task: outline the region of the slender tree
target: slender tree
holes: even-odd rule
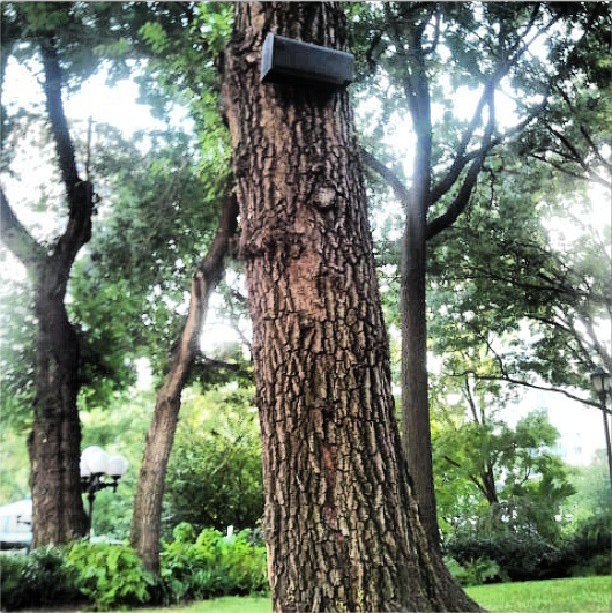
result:
[[[378,293],[359,152],[353,134],[349,98],[346,90],[329,91],[308,83],[289,85],[260,83],[259,63],[263,41],[268,32],[341,49],[346,45],[346,26],[341,6],[330,3],[236,3],[234,29],[227,53],[225,96],[234,150],[234,170],[242,225],[240,247],[245,263],[253,330],[253,350],[257,400],[261,420],[265,501],[264,524],[274,611],[477,610],[477,606],[453,583],[437,553],[431,550],[419,519],[395,418],[391,392],[388,346]]]
[[[526,129],[540,121],[552,92],[581,55],[575,51],[586,44],[586,35],[577,40],[571,38],[570,31],[578,21],[584,34],[591,27],[602,29],[602,11],[576,3],[570,13],[567,8],[540,3],[467,5],[455,4],[388,3],[379,12],[379,21],[374,26],[368,25],[370,42],[366,54],[371,65],[380,64],[391,78],[390,94],[396,105],[408,108],[417,138],[411,182],[404,182],[399,174],[364,150],[364,161],[386,179],[404,208],[405,222],[401,262],[402,394],[404,440],[426,529],[433,544],[439,543],[434,498],[427,380],[426,275],[428,257],[446,241],[435,238],[453,226],[468,208],[487,158],[495,148],[507,147]],[[451,55],[447,63],[454,69],[450,77],[453,86],[467,85],[478,88],[481,93],[471,118],[462,128],[454,124],[451,116],[436,124],[432,117],[432,99],[444,89],[438,80],[442,62],[442,50]],[[512,83],[529,101],[518,105],[523,116],[514,128],[498,130],[495,110],[496,91],[501,90],[504,80]],[[557,72],[553,76],[534,61],[529,48],[538,39],[545,39]],[[565,59],[550,33],[555,23],[564,29],[564,49],[569,50]],[[532,97],[537,92],[541,99]]]
[[[161,525],[162,504],[167,463],[170,456],[181,405],[181,393],[190,375],[199,351],[200,334],[207,315],[209,297],[225,272],[224,259],[228,252],[228,248],[237,226],[237,202],[231,190],[225,200],[216,236],[209,247],[206,256],[198,267],[192,279],[189,309],[183,328],[173,347],[169,363],[169,370],[157,392],[155,408],[146,441],[134,502],[134,511],[131,530],[131,542],[139,554],[146,568],[155,572],[159,571],[159,545]]]
[[[227,128],[223,125],[218,103],[219,79],[219,59],[229,27],[229,9],[216,3],[192,4],[178,3],[169,10],[165,5],[151,7],[150,21],[140,31],[144,46],[151,55],[148,67],[150,77],[142,89],[151,102],[165,108],[170,100],[185,103],[196,122],[197,139],[201,162],[193,165],[194,181],[202,187],[201,201],[181,202],[179,208],[190,211],[182,219],[185,225],[180,231],[184,238],[193,237],[190,254],[183,257],[191,259],[200,252],[201,237],[210,222],[211,212],[220,198],[224,201],[215,237],[208,244],[206,256],[198,263],[192,280],[189,309],[182,328],[171,341],[173,345],[164,352],[156,365],[164,368],[164,379],[157,391],[155,407],[146,441],[134,502],[131,539],[146,568],[155,572],[159,571],[159,553],[164,483],[181,405],[181,394],[194,370],[196,360],[200,355],[200,335],[207,316],[209,298],[225,272],[225,258],[237,226],[237,203],[232,187],[232,181],[225,181],[227,174],[226,152]],[[165,227],[165,232],[172,235],[177,228]]]

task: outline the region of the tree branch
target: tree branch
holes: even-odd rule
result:
[[[183,327],[171,350],[170,368],[163,385],[164,392],[168,397],[177,395],[183,387],[192,369],[195,359],[199,352],[199,341],[202,327],[207,315],[209,298],[224,272],[224,258],[228,251],[230,240],[237,227],[238,205],[235,195],[231,189],[224,200],[217,232],[207,251],[206,255],[197,267],[192,280],[190,304]]]
[[[376,63],[373,57],[374,52],[376,48],[382,39],[383,30],[379,30],[375,32],[371,42],[366,52],[366,61],[371,72],[374,73],[376,67]]]
[[[467,370],[457,373],[450,373],[449,376],[458,377],[464,377],[470,375],[479,380],[488,381],[503,381],[510,384],[519,385],[533,389],[557,393],[561,394],[571,399],[579,402],[587,406],[596,408],[602,410],[600,404],[581,397],[562,389],[538,385],[530,382],[506,376],[496,375],[482,375],[473,370]],[[612,410],[605,408],[606,413],[612,414]]]
[[[492,138],[486,149],[484,146],[476,150],[456,156],[446,175],[432,187],[431,194],[431,202],[433,205],[437,201],[450,190],[465,167],[470,162],[484,154],[485,157],[493,147],[497,146],[516,134],[520,133],[532,120],[540,115],[546,107],[549,99],[545,96],[542,103],[529,112],[526,118],[514,127],[505,132],[503,136],[499,136]]]
[[[581,125],[580,128],[581,133],[595,156],[599,161],[608,171],[612,172],[612,163],[604,158],[596,144],[593,140],[591,136],[589,131],[584,127],[586,126]]]
[[[470,474],[471,475],[467,475],[468,478],[481,492],[486,498],[486,492],[484,487],[477,479],[477,478]],[[448,455],[443,455],[444,459],[450,464],[455,467],[462,469],[463,467],[461,464],[454,460]]]
[[[360,147],[360,152],[363,162],[387,181],[393,190],[397,198],[404,206],[408,202],[409,192],[395,172],[386,166],[372,154],[362,147]]]
[[[0,187],[0,234],[2,241],[6,246],[22,263],[27,268],[29,272],[33,272],[33,268],[39,265],[45,257],[45,252],[43,248],[31,235],[18,219],[10,206],[3,190]]]
[[[472,139],[475,129],[479,125],[484,107],[497,85],[528,48],[531,43],[544,31],[549,28],[550,24],[537,33],[530,42],[525,42],[525,38],[535,22],[539,9],[539,3],[533,7],[529,23],[522,38],[519,38],[507,58],[495,70],[485,85],[484,90],[479,100],[475,111],[469,124],[464,132],[456,154],[455,159],[445,177],[432,187],[430,204],[434,204],[452,188],[464,168],[471,159],[465,153]],[[476,154],[477,158],[487,151],[498,142],[489,141],[488,146],[480,149]],[[546,102],[546,98],[536,113],[540,113]],[[535,114],[527,119],[527,124]]]
[[[41,45],[45,78],[44,89],[47,110],[59,160],[60,172],[65,186],[69,209],[68,222],[64,233],[57,242],[52,256],[60,262],[64,273],[69,270],[79,250],[91,237],[91,222],[93,191],[90,182],[80,180],[77,170],[74,151],[63,106],[61,88],[61,71],[58,53],[50,40],[44,40]]]
[[[489,116],[480,154],[472,163],[457,195],[444,213],[430,221],[427,225],[426,240],[429,240],[453,224],[466,207],[469,202],[472,192],[475,186],[487,152],[491,145],[495,122],[494,99],[494,90],[490,90],[488,95],[487,102],[489,109]]]
[[[50,41],[44,41],[41,45],[45,77],[44,88],[47,110],[59,160],[60,171],[64,182],[70,205],[76,184],[79,180],[75,159],[74,148],[69,133],[68,126],[63,107],[61,89],[61,72],[57,50]]]

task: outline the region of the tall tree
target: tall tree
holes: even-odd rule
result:
[[[402,344],[402,394],[404,438],[427,531],[433,543],[438,542],[432,472],[426,361],[426,282],[427,244],[453,225],[468,208],[487,157],[496,147],[508,143],[542,115],[554,83],[567,73],[577,47],[584,46],[586,37],[572,39],[571,32],[577,21],[587,31],[586,23],[599,24],[592,16],[604,13],[577,3],[570,16],[566,8],[537,3],[468,5],[470,4],[389,4],[380,9],[376,25],[366,24],[368,42],[366,54],[372,66],[380,65],[390,79],[389,95],[394,101],[403,96],[402,105],[409,109],[417,139],[410,185],[368,152],[363,152],[366,163],[386,178],[405,210],[405,221],[401,276]],[[471,118],[462,128],[453,121],[452,113],[446,112],[442,121],[433,119],[432,106],[436,96],[448,90],[441,78],[443,62],[452,67],[451,86],[475,88],[480,92]],[[498,128],[495,111],[495,94],[506,87],[509,81],[518,92],[524,92],[527,103],[518,105],[522,116],[515,127],[503,131]],[[545,36],[551,58],[556,62],[554,78],[530,53],[531,44]],[[557,46],[557,35],[565,42],[567,56]],[[556,24],[560,35],[550,34]],[[445,240],[435,240],[437,249]]]
[[[30,479],[33,507],[33,544],[62,543],[85,534],[87,522],[81,499],[79,463],[81,432],[76,398],[82,385],[82,336],[71,319],[65,303],[68,284],[76,257],[91,237],[94,197],[87,160],[79,168],[74,142],[63,106],[62,90],[74,90],[100,66],[98,51],[113,43],[138,21],[139,8],[131,4],[118,18],[114,3],[43,3],[4,3],[2,7],[2,61],[0,75],[3,87],[8,60],[11,56],[22,62],[35,58],[32,66],[41,68],[47,120],[55,147],[57,168],[64,187],[67,219],[63,232],[49,244],[38,243],[12,210],[4,188],[0,193],[0,206],[3,242],[26,267],[31,281],[36,322],[36,355],[34,373],[33,425],[28,444],[31,466]],[[3,171],[7,171],[15,140],[12,128],[29,115],[28,109],[8,112],[3,104],[2,112]],[[118,61],[117,67],[126,66]]]
[[[64,301],[71,267],[82,246],[90,239],[93,196],[91,184],[79,175],[62,100],[62,74],[58,50],[52,33],[48,30],[39,33],[37,40],[43,62],[44,86],[47,113],[56,150],[58,163],[66,194],[68,217],[65,229],[50,251],[38,243],[19,220],[10,206],[4,191],[0,191],[0,207],[3,242],[25,266],[34,285],[34,309],[37,320],[34,420],[28,444],[31,467],[30,479],[33,513],[32,518],[33,546],[62,543],[85,534],[87,522],[81,498],[79,465],[80,459],[80,429],[77,400],[80,385],[78,376],[79,358],[79,344],[76,332],[68,318]]]
[[[206,320],[209,298],[224,274],[226,257],[237,226],[237,204],[231,180],[226,180],[227,168],[225,161],[227,130],[222,124],[217,101],[219,86],[218,69],[218,54],[222,49],[229,26],[229,12],[227,7],[210,4],[153,7],[150,21],[140,30],[141,37],[151,50],[150,75],[156,77],[145,82],[144,90],[149,100],[160,102],[163,109],[171,99],[184,102],[195,120],[201,160],[198,180],[206,184],[208,197],[199,202],[188,203],[187,207],[211,207],[211,193],[223,202],[216,234],[208,243],[206,255],[197,265],[191,283],[191,292],[188,309],[182,328],[176,335],[168,357],[161,361],[165,371],[164,379],[157,391],[155,407],[146,441],[135,497],[130,539],[147,569],[157,572],[159,568],[159,551],[165,477],[181,406],[181,393],[193,372],[196,360],[200,355],[200,333]],[[198,219],[192,218],[186,223],[185,236],[198,231]],[[193,243],[191,258],[200,245]]]
[[[236,3],[233,34],[227,52],[225,95],[234,150],[234,167],[242,227],[240,249],[245,262],[253,331],[253,349],[257,402],[261,420],[265,500],[264,527],[274,611],[473,610],[478,609],[451,580],[439,556],[431,549],[420,522],[394,415],[387,340],[381,309],[366,210],[366,200],[358,148],[352,133],[351,108],[346,90],[327,91],[311,84],[284,85],[260,83],[259,61],[263,42],[268,32],[341,49],[346,45],[346,24],[340,5],[329,3],[252,3]]]

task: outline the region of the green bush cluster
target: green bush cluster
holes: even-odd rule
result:
[[[29,554],[5,553],[0,556],[0,589],[3,609],[12,610],[29,606],[45,606],[60,601],[64,602],[78,599],[80,594],[75,582],[75,573],[67,566],[63,549],[55,547],[44,547],[36,550]]]
[[[448,568],[458,581],[466,585],[506,580],[519,581],[539,580],[584,575],[609,574],[611,567],[611,528],[609,518],[603,517],[594,517],[580,523],[574,532],[555,544],[550,543],[537,534],[515,534],[507,533],[485,537],[473,536],[456,536],[445,543],[445,550]]]
[[[266,551],[254,531],[244,530],[228,538],[215,529],[205,529],[198,536],[192,525],[184,523],[175,528],[172,541],[164,545],[160,577],[156,578],[144,569],[135,551],[129,545],[94,543],[80,541],[66,548],[40,548],[29,554],[5,554],[1,556],[1,585],[3,610],[15,610],[20,608],[64,603],[86,598],[98,610],[104,611],[129,606],[158,602],[176,602],[182,599],[205,598],[220,595],[251,595],[264,593],[268,590]]]
[[[468,568],[480,561],[487,560],[495,562],[499,569],[498,577],[488,577],[489,580],[501,580],[507,578],[513,581],[541,580],[558,576],[559,549],[551,545],[539,536],[535,535],[528,537],[520,535],[504,535],[496,537],[483,538],[479,537],[453,538],[446,544],[447,553],[458,562],[463,568]]]
[[[206,598],[222,595],[233,595],[262,594],[268,589],[266,555],[265,547],[259,544],[250,530],[243,530],[230,537],[226,537],[219,531],[212,529],[205,529],[197,537],[193,526],[187,523],[181,523],[174,529],[172,541],[165,544],[162,554],[161,578],[164,602],[177,601],[182,598]]]
[[[149,601],[150,597],[149,588],[155,584],[153,576],[143,569],[141,561],[134,550],[127,545],[105,544],[101,543],[93,544],[84,541],[75,544],[69,549],[66,559],[66,566],[74,571],[77,585],[82,594],[92,600],[98,610],[106,611],[125,605],[141,604]]]
[[[444,561],[450,573],[462,586],[479,585],[492,582],[499,582],[502,576],[502,572],[498,564],[494,561],[487,558],[481,558],[461,564],[453,558],[449,556],[445,556]]]

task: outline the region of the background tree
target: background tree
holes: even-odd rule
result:
[[[64,302],[70,270],[78,252],[91,236],[91,217],[93,206],[93,190],[90,182],[79,175],[72,141],[62,103],[61,38],[61,28],[82,19],[84,14],[68,15],[51,7],[16,7],[12,5],[3,11],[3,31],[13,43],[26,27],[30,32],[29,45],[41,54],[46,106],[50,128],[56,149],[58,167],[64,184],[68,214],[65,230],[50,249],[37,242],[20,221],[10,206],[4,190],[0,191],[0,206],[3,242],[27,269],[34,287],[34,312],[37,319],[34,419],[28,443],[31,468],[30,477],[33,511],[32,520],[33,546],[62,543],[85,533],[87,523],[81,499],[79,466],[80,452],[80,429],[77,405],[79,353],[78,336],[68,318]]]
[[[478,421],[467,419],[461,405],[450,412],[446,412],[434,434],[434,461],[437,490],[445,493],[441,496],[439,513],[446,537],[473,535],[487,536],[511,533],[523,535],[538,535],[551,543],[558,543],[561,533],[562,523],[556,519],[574,491],[569,482],[568,471],[559,458],[552,454],[558,434],[543,412],[534,411],[518,421],[515,427],[511,428],[488,411],[477,410]],[[473,403],[475,394],[466,392],[467,401]],[[449,492],[443,492],[449,483]]]
[[[197,265],[192,281],[188,312],[181,331],[177,334],[168,361],[166,375],[158,390],[156,404],[145,447],[135,499],[131,533],[131,541],[141,557],[146,568],[155,571],[160,567],[158,558],[165,473],[172,446],[181,404],[181,392],[191,376],[198,356],[201,329],[206,319],[209,297],[224,274],[226,256],[237,225],[237,205],[232,193],[231,183],[225,180],[227,166],[222,170],[226,153],[226,136],[217,104],[218,80],[216,62],[229,24],[229,12],[226,7],[211,4],[194,7],[181,5],[171,8],[169,20],[166,6],[153,11],[149,22],[142,27],[140,34],[153,53],[148,70],[155,78],[146,82],[145,96],[165,109],[168,100],[184,100],[196,123],[196,132],[201,160],[199,172],[209,200],[212,193],[221,203],[221,213],[216,234],[208,243],[206,255]],[[197,219],[191,218],[185,227],[198,227]]]
[[[446,240],[434,237],[454,224],[466,210],[477,187],[477,178],[492,150],[506,150],[522,131],[539,123],[554,81],[562,81],[579,63],[589,45],[586,36],[570,38],[570,32],[576,23],[585,28],[597,25],[602,42],[597,48],[598,54],[603,46],[606,16],[597,8],[576,4],[570,18],[566,9],[541,4],[499,5],[395,5],[390,3],[372,10],[370,19],[359,20],[356,27],[367,60],[366,65],[375,77],[365,77],[364,84],[376,82],[386,96],[384,118],[398,116],[401,107],[409,110],[417,139],[411,181],[405,182],[401,166],[388,167],[368,152],[363,152],[366,163],[386,179],[405,210],[401,296],[402,321],[403,415],[405,439],[425,522],[432,542],[438,541],[435,519],[427,397],[425,272],[426,268],[426,241],[431,241],[433,254]],[[471,119],[462,125],[448,111],[438,118],[432,113],[441,97],[450,95],[446,77],[454,88],[477,89],[479,93]],[[499,127],[495,117],[495,91],[508,91],[509,83],[522,99],[515,127]],[[553,69],[533,56],[530,47],[537,39],[545,39],[549,56],[554,63]],[[444,75],[442,64],[454,68],[451,76]],[[567,55],[561,54],[561,40]]]

